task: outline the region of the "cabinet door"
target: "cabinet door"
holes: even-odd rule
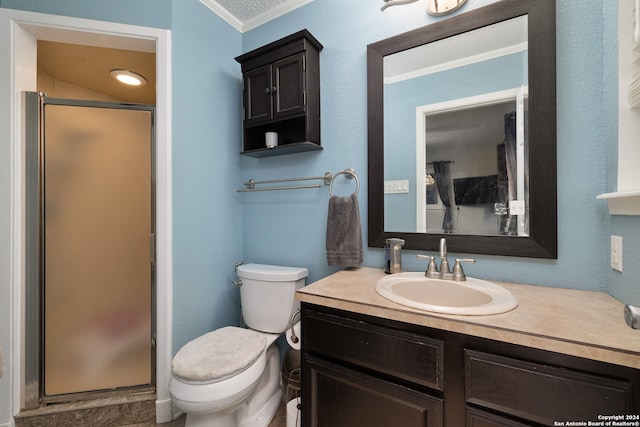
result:
[[[273,63],[273,68],[275,84],[274,103],[274,119],[278,119],[300,114],[305,112],[305,74],[304,66],[305,58],[304,53],[300,53]]]
[[[272,119],[272,95],[273,87],[271,65],[269,64],[247,72],[244,75],[244,89],[245,127],[265,122]]]
[[[303,404],[302,408],[304,427],[351,427],[355,426],[380,427],[391,426],[414,427],[439,427],[443,425],[443,408],[441,399],[331,363],[309,356],[305,356],[303,372],[303,384],[307,383],[303,397]]]

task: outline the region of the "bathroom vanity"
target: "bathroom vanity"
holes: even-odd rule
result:
[[[622,304],[604,293],[501,283],[518,298],[519,306],[510,312],[491,316],[460,316],[435,314],[398,305],[379,296],[374,289],[375,283],[385,275],[381,269],[361,268],[337,273],[299,290],[297,296],[302,303],[303,426],[515,426],[562,425],[568,422],[606,421],[604,417],[617,416],[619,421],[640,422],[640,334],[624,325]]]

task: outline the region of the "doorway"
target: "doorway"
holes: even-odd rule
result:
[[[28,135],[37,136],[27,141],[29,170],[27,199],[38,214],[31,217],[39,223],[32,225],[27,250],[39,259],[31,259],[30,267],[37,268],[27,286],[39,288],[28,290],[27,306],[38,312],[30,316],[28,332],[39,336],[40,372],[40,403],[62,402],[127,389],[153,387],[154,338],[153,317],[155,247],[153,141],[154,110],[152,106],[50,98],[36,93],[27,93],[26,106],[33,110],[26,113]]]
[[[0,245],[2,260],[10,263],[14,267],[2,272],[10,286],[0,289],[0,317],[4,318],[0,325],[0,338],[7,348],[7,363],[14,381],[0,383],[0,397],[7,405],[0,405],[0,418],[4,419],[22,410],[33,407],[32,399],[38,390],[25,375],[33,363],[29,358],[30,352],[25,350],[32,344],[26,341],[24,323],[28,316],[25,304],[28,273],[23,269],[26,241],[23,231],[27,228],[29,208],[24,204],[25,168],[22,145],[26,133],[20,122],[20,112],[24,110],[20,92],[37,90],[36,82],[37,66],[37,41],[42,40],[125,49],[156,53],[157,83],[156,87],[155,130],[156,149],[154,153],[156,176],[154,192],[156,201],[156,261],[155,272],[157,288],[155,321],[157,334],[156,347],[156,422],[168,422],[172,416],[171,400],[168,389],[171,357],[172,269],[172,243],[171,129],[171,31],[167,30],[0,8],[0,50],[8,60],[0,65],[0,107],[9,114],[0,114],[0,134],[4,140],[12,142],[0,147],[2,168],[11,178],[0,183],[2,199],[10,208],[0,212],[0,223],[11,225],[10,238]]]
[[[498,175],[498,147],[504,140],[504,114],[517,110],[517,117],[526,117],[526,87],[519,87],[456,100],[416,107],[416,229],[418,233],[441,232],[445,209],[438,194],[437,181],[434,171],[433,161],[445,161],[452,170],[449,174],[449,189],[450,209],[455,208],[455,215],[452,219],[453,233],[487,235],[500,234],[499,218],[503,215],[494,210],[495,206],[490,197],[480,198],[471,203],[457,200],[454,186],[458,180],[463,188],[464,180],[470,177],[487,177],[478,187],[495,187],[491,178]],[[517,174],[511,180],[517,183],[517,200],[525,200],[524,157],[524,133],[525,119],[517,124]]]

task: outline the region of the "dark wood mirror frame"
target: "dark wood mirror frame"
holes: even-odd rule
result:
[[[373,247],[383,247],[386,238],[395,237],[405,239],[404,249],[437,251],[440,238],[446,236],[448,251],[456,253],[484,254],[538,258],[557,259],[556,94],[556,47],[555,0],[504,0],[368,45],[367,51],[368,77],[368,246]],[[383,60],[385,56],[524,15],[528,16],[529,116],[529,199],[530,219],[529,236],[492,236],[453,234],[389,232],[384,231],[384,145]]]

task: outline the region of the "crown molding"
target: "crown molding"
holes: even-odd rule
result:
[[[200,0],[200,2],[210,9],[233,27],[242,32],[243,23],[232,14],[225,8],[215,1],[211,0]]]
[[[214,0],[201,0],[199,1],[239,31],[243,33],[258,27],[270,21],[288,13],[313,1],[314,0],[289,0],[276,6],[270,8],[255,16],[243,21],[239,19],[229,11]]]

